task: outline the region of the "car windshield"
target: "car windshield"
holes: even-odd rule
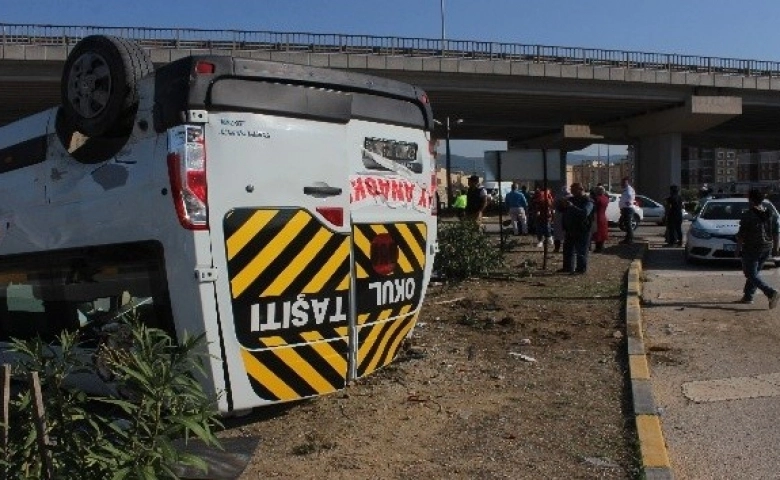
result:
[[[739,220],[741,217],[743,212],[748,210],[749,206],[749,202],[708,202],[703,208],[699,216],[701,219],[710,220]]]
[[[707,202],[698,216],[702,219],[709,220],[737,220],[741,219],[743,213],[749,209],[749,202]],[[764,207],[771,210],[775,210],[769,201],[763,202]]]

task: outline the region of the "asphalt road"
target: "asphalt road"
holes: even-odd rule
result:
[[[662,428],[676,479],[780,479],[780,431],[775,424],[780,414],[780,310],[768,310],[766,298],[759,292],[753,305],[734,304],[740,298],[744,280],[738,264],[689,266],[683,263],[682,248],[663,248],[662,228],[642,225],[637,233],[651,244],[644,262],[642,311],[654,396],[661,415]],[[780,269],[766,268],[762,273],[769,283],[780,288]]]

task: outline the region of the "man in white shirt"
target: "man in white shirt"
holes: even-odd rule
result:
[[[634,214],[633,206],[635,199],[635,192],[629,181],[629,177],[624,177],[621,183],[623,190],[619,200],[619,205],[621,213],[620,219],[619,221],[625,230],[626,234],[624,239],[619,243],[624,244],[629,244],[633,243],[633,230],[631,227],[631,221]]]

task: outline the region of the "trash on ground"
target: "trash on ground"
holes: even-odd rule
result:
[[[584,457],[584,461],[595,466],[601,467],[612,468],[617,468],[620,466],[609,458],[595,457]]]
[[[458,297],[456,298],[447,300],[437,301],[439,302],[434,302],[435,305],[441,305],[445,304],[454,303],[465,299],[465,297]]]
[[[530,363],[534,363],[538,361],[533,357],[523,354],[516,352],[509,352],[510,355],[519,359]]]

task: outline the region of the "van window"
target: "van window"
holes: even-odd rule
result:
[[[27,339],[39,336],[45,341],[52,341],[64,330],[79,331],[87,344],[95,344],[104,326],[126,319],[136,318],[154,327],[163,329],[175,338],[160,250],[152,241],[135,244],[121,244],[51,252],[0,257],[0,341],[8,341],[12,338]]]

